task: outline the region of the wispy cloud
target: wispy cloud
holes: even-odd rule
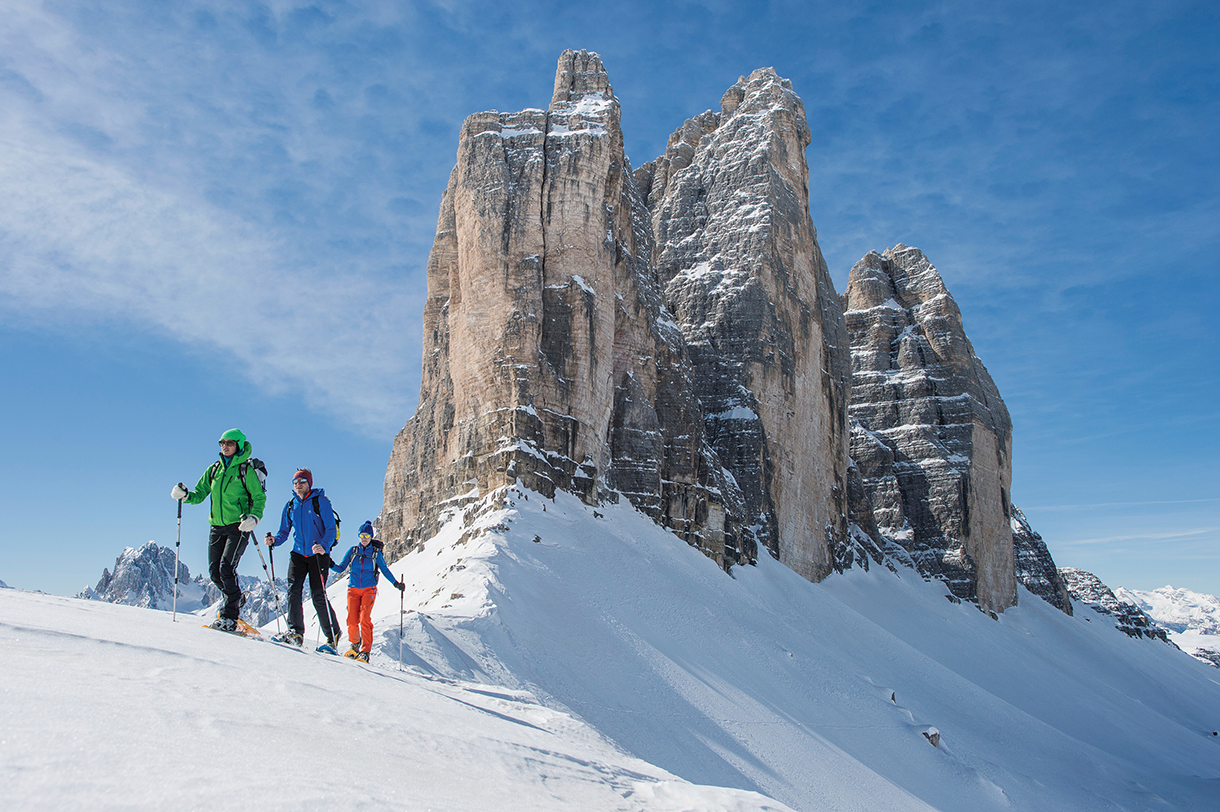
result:
[[[366,425],[400,424],[416,393],[422,270],[462,117],[476,110],[546,105],[554,59],[565,46],[600,50],[624,105],[625,140],[636,164],[654,157],[683,118],[713,106],[739,73],[774,64],[804,98],[815,140],[809,151],[814,220],[837,282],[864,252],[902,241],[925,248],[963,307],[968,331],[1007,397],[1019,386],[1034,394],[1009,400],[1015,417],[1053,439],[1122,433],[1128,423],[1079,417],[1101,401],[1118,404],[1160,373],[1167,351],[1145,364],[1129,358],[1151,345],[1127,328],[1131,291],[1153,287],[1166,267],[1203,279],[1220,235],[1213,167],[1217,97],[1195,78],[1215,63],[1215,48],[1182,46],[1183,25],[1151,42],[1146,35],[1178,11],[1138,3],[1047,5],[1037,13],[951,2],[913,11],[910,6],[812,9],[804,3],[622,3],[615,12],[569,4],[276,2],[257,6],[233,2],[52,4],[15,0],[0,21],[0,141],[10,146],[3,170],[19,209],[0,213],[0,265],[10,313],[69,324],[82,318],[132,319],[195,346],[214,346],[267,387],[300,387],[319,408]],[[276,335],[319,329],[315,373],[269,336],[234,350],[205,326],[223,316],[200,278],[243,293],[259,304],[259,322]],[[361,418],[328,370],[345,367],[376,405]],[[1202,319],[1172,342],[1205,358],[1209,325]],[[327,297],[323,309],[296,288]]]
[[[1190,504],[1213,503],[1220,502],[1220,499],[1212,498],[1210,499],[1175,500],[1145,501],[1110,502],[1087,504],[1059,505],[1042,505],[1030,506],[1027,510],[1040,510],[1045,511],[1068,510],[1121,507],[1154,505],[1167,505]]]
[[[319,35],[335,18],[290,6],[262,13],[223,4],[152,10],[123,6],[74,11],[18,3],[0,29],[0,184],[10,201],[0,209],[0,307],[8,322],[72,331],[83,323],[122,323],[176,340],[197,353],[216,357],[269,393],[299,392],[310,406],[379,437],[394,432],[409,414],[417,393],[424,262],[447,167],[433,166],[408,148],[412,138],[432,149],[425,116],[403,122],[403,110],[447,86],[433,71],[421,70],[396,84],[362,78],[356,64],[394,59],[394,47],[378,47],[402,20],[354,15],[327,40]],[[376,109],[397,95],[396,112]]]
[[[284,259],[295,254],[240,220],[201,201],[180,198],[133,181],[112,165],[99,164],[45,142],[39,147],[6,140],[0,143],[0,183],[18,204],[0,208],[0,249],[3,253],[0,306],[11,320],[37,318],[51,322],[120,320],[152,330],[204,352],[223,353],[238,371],[270,392],[301,390],[311,405],[368,430],[383,432],[403,419],[413,395],[407,388],[411,367],[418,364],[418,338],[403,327],[404,314],[420,312],[423,294],[416,288],[345,271],[291,266]]]
[[[1056,546],[1066,548],[1081,547],[1095,545],[1110,545],[1121,542],[1135,541],[1158,542],[1156,543],[1179,542],[1185,539],[1192,539],[1215,533],[1220,532],[1220,527],[1205,527],[1175,532],[1123,534],[1103,537],[1079,539],[1060,539],[1056,541]]]

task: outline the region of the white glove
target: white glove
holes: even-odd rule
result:
[[[258,523],[258,518],[252,515],[246,515],[241,518],[239,525],[239,531],[243,532],[249,532],[254,530]]]
[[[182,483],[177,483],[173,488],[171,492],[172,498],[177,501],[183,501],[189,494]]]

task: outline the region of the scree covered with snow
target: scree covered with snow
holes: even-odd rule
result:
[[[187,615],[176,624],[163,612],[7,590],[0,594],[0,686],[0,781],[13,808],[587,810],[1216,810],[1220,796],[1220,672],[1157,640],[1128,638],[1081,603],[1072,618],[1027,593],[996,621],[909,570],[852,571],[813,585],[764,556],[757,567],[734,567],[732,576],[625,504],[592,507],[562,493],[552,500],[517,490],[490,495],[391,567],[406,582],[403,657],[399,663],[399,594],[384,584],[374,613],[378,640],[370,665],[215,633]],[[345,587],[329,591],[342,617]]]

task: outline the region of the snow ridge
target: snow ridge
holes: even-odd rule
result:
[[[1169,646],[1138,645],[1082,607],[1074,618],[1027,594],[996,621],[967,604],[946,603],[947,587],[904,567],[856,569],[814,585],[765,555],[753,566],[732,568],[733,577],[626,503],[591,506],[560,490],[547,499],[517,486],[485,495],[391,567],[407,584],[405,634],[407,665],[438,677],[503,685],[584,720],[625,751],[696,784],[726,786],[762,793],[795,809],[1039,810],[1211,808],[1217,745],[1206,736],[1220,725],[1220,687],[1201,664]],[[396,620],[395,606],[378,627]]]

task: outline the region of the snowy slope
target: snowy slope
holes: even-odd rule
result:
[[[521,693],[402,671],[379,654],[377,667],[204,630],[191,615],[175,625],[165,613],[132,607],[7,590],[0,594],[0,685],[0,806],[6,809],[406,810],[784,810],[783,806],[737,790],[693,786],[619,751],[588,726]]]
[[[734,568],[735,578],[624,504],[593,509],[561,493],[554,502],[515,492],[503,509],[477,517],[483,536],[458,520],[392,567],[408,582],[408,662],[434,674],[528,690],[552,707],[570,709],[632,754],[693,782],[761,791],[797,809],[874,810],[894,809],[999,810],[1217,809],[1220,781],[1220,690],[1216,671],[1157,640],[1131,640],[1082,604],[1071,618],[1022,591],[1021,604],[993,620],[971,606],[951,604],[942,585],[883,571],[853,572],[812,585],[764,556],[758,567]],[[397,608],[383,597],[377,607],[383,629],[397,619]],[[942,734],[939,750],[922,735],[934,727]]]
[[[439,535],[391,566],[407,583],[403,673],[397,670],[399,595],[384,586],[375,611],[379,642],[371,667],[223,635],[146,610],[11,591],[0,592],[0,632],[3,636],[0,782],[22,808],[153,808],[711,810],[782,808],[755,791],[798,810],[1216,810],[1220,791],[1220,673],[1158,640],[1130,639],[1081,603],[1071,618],[1023,591],[1020,605],[993,620],[972,606],[948,602],[943,585],[877,568],[811,584],[769,559],[726,575],[715,564],[624,504],[592,508],[562,493],[554,501],[516,492],[486,512],[453,518]],[[330,591],[342,612],[343,584]]]

